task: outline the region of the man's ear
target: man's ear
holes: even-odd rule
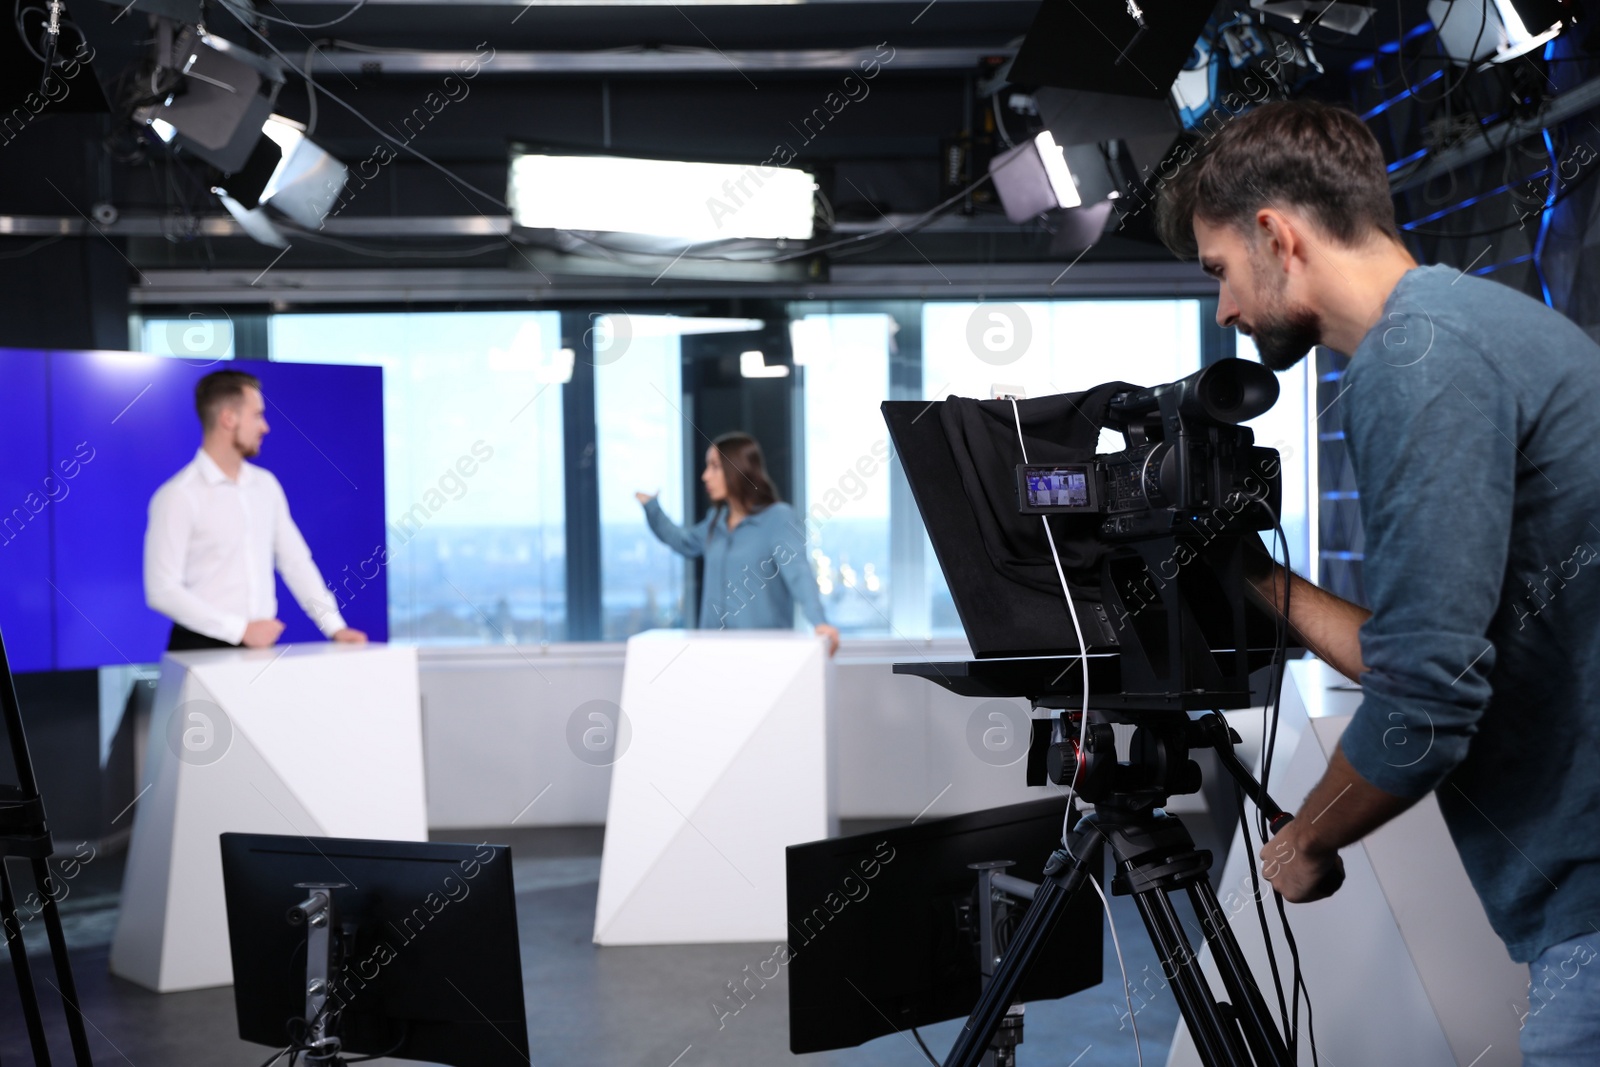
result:
[[[1304,259],[1309,250],[1305,240],[1307,236],[1296,220],[1275,208],[1261,208],[1256,214],[1257,237],[1262,243],[1267,255],[1278,263],[1285,274],[1290,273],[1294,259]]]

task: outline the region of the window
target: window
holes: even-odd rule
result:
[[[234,359],[234,326],[231,320],[190,315],[186,317],[169,317],[135,320],[135,329],[129,332],[137,341],[139,350],[147,353],[185,359],[199,364]]]
[[[591,315],[587,321],[594,352],[595,448],[593,455],[564,455],[563,406],[573,355],[563,343],[563,311],[290,313],[268,316],[264,341],[276,361],[377,365],[385,368],[385,463],[390,631],[394,640],[421,643],[531,642],[567,639],[565,472],[597,480],[600,529],[573,531],[599,545],[600,637],[614,642],[649,628],[694,625],[690,564],[654,539],[634,495],[656,491],[669,518],[686,523],[701,455],[686,453],[693,410],[684,395],[682,336],[689,333],[752,331],[760,322],[672,315]],[[892,459],[879,405],[885,400],[990,395],[996,387],[1030,396],[1079,391],[1115,379],[1148,386],[1180,378],[1200,367],[1200,302],[1192,298],[994,302],[806,302],[789,305],[794,371],[795,498],[806,514],[810,561],[829,620],[851,634],[958,635],[962,632],[944,578]],[[1283,453],[1284,523],[1296,561],[1308,551],[1304,368],[1279,378],[1284,394],[1275,408],[1253,423],[1259,441]],[[134,320],[145,350],[189,359],[221,360],[235,356],[234,321],[197,315]],[[1120,434],[1106,433],[1100,451],[1121,449]],[[249,353],[254,334],[245,322],[242,335]]]
[[[1192,300],[1069,301],[1002,303],[948,302],[923,305],[923,381],[926,399],[941,399],[950,394],[986,399],[1001,390],[1031,397],[1089,389],[1104,382],[1122,380],[1141,387],[1169,382],[1200,369],[1199,301]],[[931,629],[934,634],[962,632],[952,599],[931,547],[925,545]],[[1122,435],[1104,430],[1099,446],[1101,452],[1121,450]]]
[[[1009,303],[927,303],[923,310],[924,382],[928,399],[940,399],[950,394],[988,399],[997,386],[1031,396],[1086,390],[1104,382],[1119,380],[1142,386],[1168,382],[1200,368],[1199,303],[1194,300],[1118,300]]]
[[[661,543],[647,527],[636,492],[657,493],[664,512],[676,522],[686,523],[694,517],[685,515],[680,325],[673,317],[617,314],[594,316],[595,385],[601,551],[602,638],[617,641],[649,628],[693,626],[699,605],[685,605],[686,561]]]
[[[888,434],[878,406],[888,397],[890,346],[894,325],[889,315],[878,313],[809,314],[792,322],[791,334],[794,356],[802,381],[806,520],[811,539],[808,548],[828,621],[846,632],[890,630],[890,474]]]
[[[561,364],[558,314],[551,312],[455,312],[449,313],[283,314],[270,319],[270,350],[277,361],[374,365],[384,367],[386,487],[390,629],[392,640],[420,643],[528,643],[565,637],[565,545],[561,382],[571,369]]]

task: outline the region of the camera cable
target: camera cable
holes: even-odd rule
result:
[[[1266,792],[1274,759],[1290,628],[1290,593],[1293,575],[1288,541],[1279,516],[1263,498],[1250,497],[1267,511],[1273,523],[1275,549],[1281,545],[1285,581],[1282,610],[1275,613],[1278,617],[1274,667],[1269,684],[1268,698],[1263,707],[1263,747],[1261,787]],[[1301,998],[1305,1001],[1308,1038],[1314,1067],[1319,1063],[1311,1001],[1305,982],[1297,945],[1281,894],[1274,892],[1274,901],[1292,961],[1289,1013],[1285,1023],[1285,1034],[1291,1057],[1296,1057],[1299,1032],[1299,1009]],[[1257,911],[1282,1013],[1284,1007],[1284,997],[1256,871],[1255,857],[1248,860]],[[1271,836],[1265,815],[1258,811],[1257,834],[1264,849]],[[1242,792],[1240,798],[1241,830],[1246,829]],[[1251,836],[1245,832],[1244,841],[1251,845]]]
[[[1282,680],[1286,667],[1288,634],[1290,629],[1289,612],[1292,575],[1288,540],[1278,515],[1264,503],[1272,517],[1276,537],[1281,544],[1284,558],[1285,585],[1281,635],[1278,651],[1278,667],[1274,676],[1276,682],[1272,714],[1272,744],[1268,747],[1263,773],[1264,791],[1275,745],[1282,695]],[[1319,1060],[1315,1038],[1311,999],[1305,982],[1297,945],[1281,894],[1275,893],[1275,904],[1291,956],[1293,973],[1291,995],[1293,1002],[1292,1013],[1294,1044],[1298,1043],[1298,1006],[1302,995],[1305,1002],[1308,1040],[1311,1048],[1313,1067],[1318,1067]],[[1265,830],[1264,816],[1260,822]]]
[[[1282,678],[1286,658],[1289,628],[1287,595],[1289,583],[1286,578],[1283,612],[1275,612],[1275,644],[1267,695],[1262,707],[1262,757],[1260,783],[1264,794],[1268,788],[1278,728]],[[1295,1059],[1298,1042],[1298,999],[1291,1008],[1287,1001],[1263,901],[1255,857],[1247,859],[1256,909],[1279,1008],[1280,1021],[1291,1058]],[[1255,853],[1256,847],[1250,831],[1242,790],[1239,795],[1242,841]],[[1260,844],[1263,849],[1270,837],[1266,816],[1258,808],[1256,824]],[[1281,530],[1276,514],[1264,499],[1250,498],[1267,510],[1277,530]],[[1297,989],[1298,965],[1296,960],[1296,970],[1291,973],[1291,990]],[[1288,560],[1287,538],[1282,538],[1286,575]],[[1271,550],[1276,550],[1279,543],[1275,536]]]
[[[1047,540],[1078,642],[1078,658],[1082,673],[1083,704],[1080,714],[1080,734],[1078,751],[1083,753],[1086,743],[1090,684],[1086,644],[1076,608],[1063,568],[1047,515],[1041,515]],[[1101,899],[1122,976],[1123,989],[1139,1065],[1143,1067],[1142,1050],[1134,1011],[1131,1004],[1131,989],[1109,901],[1095,877],[1086,879]],[[1076,779],[1076,772],[1068,783],[1068,803],[1063,825],[1062,840],[1063,849],[1071,856],[1068,834],[1070,827]],[[1022,461],[1027,464],[1028,458],[1015,395],[1009,395]]]

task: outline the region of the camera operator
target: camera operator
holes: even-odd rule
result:
[[[1510,288],[1443,266],[1419,266],[1399,238],[1380,146],[1358,117],[1343,109],[1302,101],[1265,105],[1236,119],[1182,166],[1163,191],[1159,222],[1165,243],[1220,280],[1217,321],[1251,336],[1266,366],[1286,371],[1319,343],[1351,357],[1336,402],[1360,493],[1369,612],[1292,576],[1289,619],[1308,647],[1363,687],[1363,702],[1298,817],[1262,849],[1274,887],[1292,902],[1316,900],[1336,890],[1344,872],[1337,850],[1360,840],[1433,790],[1467,872],[1511,958],[1562,976],[1560,993],[1528,1012],[1519,1042],[1529,1067],[1589,1063],[1600,1044],[1600,967],[1585,967],[1600,949],[1600,743],[1600,350],[1574,322]],[[1285,574],[1275,566],[1260,573],[1258,591],[1281,609]]]

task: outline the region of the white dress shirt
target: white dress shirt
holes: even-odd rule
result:
[[[325,636],[330,636],[347,626],[290,514],[282,486],[270,471],[243,461],[237,481],[229,479],[203,448],[194,459],[158,489],[150,501],[144,558],[144,581],[147,606],[194,632],[239,645],[249,622],[277,617],[274,566],[294,596]]]

